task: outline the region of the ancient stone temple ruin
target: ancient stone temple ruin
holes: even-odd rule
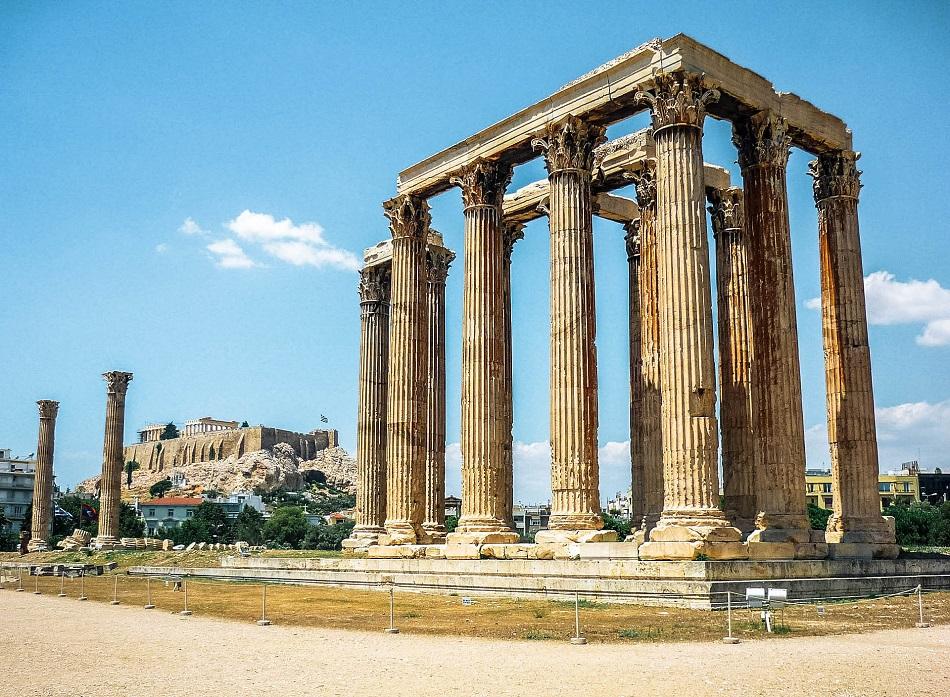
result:
[[[346,547],[365,550],[369,557],[548,558],[567,545],[584,555],[647,560],[893,558],[898,554],[892,523],[880,514],[877,490],[878,462],[858,221],[860,175],[850,132],[844,122],[684,35],[652,41],[579,78],[537,103],[399,173],[396,196],[383,205],[393,239],[368,251],[360,280],[361,334],[359,389],[357,526]],[[512,404],[511,269],[525,222],[547,216],[550,236],[551,379],[550,386],[552,508],[549,528],[538,533],[535,546],[520,545],[512,523]],[[598,463],[598,387],[592,218],[595,214],[622,224],[616,251],[627,256],[629,272],[630,428],[635,534],[623,543],[602,527]],[[805,451],[786,171],[791,146],[814,155],[809,169],[817,211],[828,422],[835,508],[826,531],[810,531],[805,504]],[[445,279],[455,256],[430,227],[429,197],[458,186],[464,209],[461,419],[462,511],[457,530],[446,537],[444,525],[445,409]],[[731,122],[742,182],[731,182],[727,171],[703,160],[703,131],[706,116]],[[548,178],[508,194],[514,166],[541,156]],[[647,110],[653,127],[607,142],[607,126]],[[610,192],[634,183],[636,201]],[[712,214],[714,250],[710,249],[705,206]],[[710,265],[716,264],[717,288],[711,288]],[[725,506],[720,507],[720,453]]]

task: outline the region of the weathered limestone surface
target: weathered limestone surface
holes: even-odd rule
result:
[[[761,112],[734,123],[734,141],[738,149],[745,190],[745,221],[749,245],[747,254],[751,328],[755,359],[752,363],[753,425],[760,460],[755,483],[758,514],[750,541],[774,541],[807,542],[809,526],[805,513],[805,452],[797,326],[786,183],[786,169],[791,141],[785,121],[774,113]],[[763,537],[762,530],[772,531]]]
[[[100,501],[99,522],[97,543],[112,544],[117,543],[122,480],[124,466],[123,455],[123,444],[125,403],[128,386],[134,376],[128,372],[113,371],[102,374],[107,383],[107,400],[102,471],[100,482]]]
[[[360,361],[357,431],[357,480],[356,523],[350,540],[344,542],[345,547],[375,542],[385,530],[386,502],[387,392],[389,340],[390,264],[365,267],[361,272],[359,288],[361,315]]]
[[[32,503],[31,538],[28,544],[28,551],[45,551],[49,549],[50,537],[52,529],[52,502],[54,443],[55,439],[55,420],[58,414],[59,402],[50,400],[41,400],[37,402],[39,410],[39,427]]]
[[[656,225],[656,160],[647,160],[641,170],[630,174],[635,184],[640,213],[638,231],[639,271],[636,303],[639,309],[639,347],[640,367],[638,390],[639,416],[632,436],[631,454],[642,463],[643,501],[644,511],[641,525],[644,534],[648,534],[659,519],[664,504],[662,427],[661,412],[658,282]]]
[[[828,542],[894,544],[894,534],[880,514],[878,487],[879,467],[860,239],[857,210],[860,182],[856,164],[859,154],[848,151],[825,154],[811,163],[810,170],[814,180],[814,192],[819,218],[822,323],[826,373],[827,417],[832,466],[833,514],[828,522],[826,537]]]
[[[599,501],[597,370],[591,197],[590,182],[594,148],[605,140],[604,130],[569,115],[563,120],[549,125],[543,138],[534,139],[533,145],[543,151],[550,185],[549,221],[551,244],[551,384],[552,510],[548,530],[539,532],[535,539],[540,542],[556,541],[564,537],[563,531],[596,531],[603,527]]]
[[[741,189],[733,187],[724,190],[707,190],[716,245],[719,369],[721,396],[720,414],[721,450],[725,512],[734,525],[745,533],[752,532],[757,512],[754,483],[757,445],[753,436],[751,378],[752,342],[749,313],[749,295],[747,271],[747,241],[743,232],[744,218]]]
[[[661,548],[650,545],[664,544],[662,553],[672,558],[692,558],[714,538],[717,542],[739,541],[741,532],[731,526],[718,508],[718,443],[708,245],[705,225],[702,144],[702,130],[706,104],[718,98],[718,92],[706,89],[701,76],[687,73],[655,75],[653,92],[639,92],[637,98],[651,105],[657,156],[656,223],[659,305],[659,328],[664,480],[664,507],[660,520],[641,549],[641,557],[656,555]],[[676,546],[683,527],[689,528],[699,536],[701,548],[697,553],[692,546]]]
[[[524,237],[524,223],[505,221],[504,228],[504,277],[505,349],[505,362],[504,411],[505,423],[503,429],[503,458],[504,486],[501,494],[503,506],[505,510],[505,519],[510,527],[514,528],[513,511],[513,372],[511,266],[512,255],[515,243]]]
[[[630,434],[631,476],[631,517],[634,530],[641,527],[645,511],[645,498],[644,465],[642,454],[642,435],[640,429],[642,423],[643,391],[641,344],[640,275],[640,219],[625,224],[625,243],[628,265],[628,300],[630,384],[629,421]]]
[[[424,528],[432,542],[445,540],[445,459],[446,431],[445,392],[445,286],[449,267],[456,256],[450,250],[439,247],[429,247],[427,258],[428,356],[427,413],[427,432]]]
[[[518,534],[511,529],[507,505],[503,501],[510,475],[504,469],[511,466],[511,457],[505,458],[505,444],[510,442],[509,406],[507,391],[506,309],[505,304],[505,244],[502,220],[502,203],[505,190],[512,176],[511,166],[496,161],[478,160],[459,172],[452,180],[462,188],[465,220],[465,242],[463,286],[461,442],[462,460],[462,511],[456,532],[449,536],[449,543],[517,542]]]
[[[428,313],[426,299],[426,242],[430,219],[428,203],[418,197],[403,195],[387,201],[383,208],[389,220],[393,241],[390,318],[390,348],[388,378],[387,431],[387,500],[386,535],[380,538],[380,544],[411,544],[426,542],[427,536],[422,527],[424,511],[426,452],[427,370],[427,339]]]

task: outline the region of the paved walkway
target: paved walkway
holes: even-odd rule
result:
[[[729,646],[718,644],[593,645],[577,647],[553,641],[513,642],[271,626],[266,627],[193,616],[187,618],[161,611],[4,591],[0,593],[0,697],[97,695],[101,696],[288,695],[401,697],[533,695],[553,696],[729,695],[877,696],[888,695],[946,695],[950,681],[950,626],[839,637],[782,639]]]

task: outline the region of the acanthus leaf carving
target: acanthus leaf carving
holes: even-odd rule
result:
[[[730,187],[722,190],[710,190],[707,194],[707,198],[710,204],[708,208],[711,217],[714,235],[718,235],[725,231],[740,231],[744,227],[743,210],[743,190],[738,187]]]
[[[606,141],[606,127],[599,125],[594,125],[573,115],[569,115],[563,119],[547,125],[543,136],[532,139],[531,148],[543,151],[546,168],[549,174],[568,169],[580,170],[591,175],[594,165],[595,149]]]
[[[133,378],[133,374],[129,372],[115,371],[103,373],[102,377],[107,381],[107,391],[110,393],[115,393],[123,395],[127,392],[128,386]]]
[[[39,400],[37,402],[40,418],[55,419],[58,413],[59,403],[58,401],[50,400]]]
[[[857,167],[857,162],[860,157],[860,152],[848,151],[833,151],[828,153],[820,154],[817,159],[809,162],[809,173],[813,180],[813,191],[816,204],[826,199],[834,197],[844,197],[858,199],[860,190],[862,186],[860,179],[861,172]]]
[[[383,203],[384,213],[390,222],[390,229],[393,239],[408,238],[425,241],[431,220],[428,203],[424,198],[410,194],[402,194]]]
[[[479,158],[463,167],[449,179],[450,183],[458,186],[462,189],[463,203],[465,207],[484,205],[501,207],[506,188],[511,180],[513,173],[512,165],[496,160],[490,160]]]
[[[783,168],[787,166],[791,144],[787,123],[784,118],[768,111],[760,111],[748,117],[736,120],[733,126],[733,141],[738,151],[738,161],[741,169],[759,165],[770,165]]]
[[[511,257],[515,243],[524,238],[524,230],[525,224],[522,222],[505,220],[503,227],[503,234],[504,256],[506,262],[510,263]]]
[[[649,159],[643,162],[643,166],[638,170],[624,172],[623,177],[628,180],[633,181],[636,192],[637,201],[640,208],[648,208],[653,209],[656,205],[656,164],[655,160]]]
[[[718,101],[720,94],[718,90],[705,88],[705,75],[683,71],[675,71],[670,73],[658,72],[654,75],[652,88],[639,90],[635,93],[634,98],[638,103],[644,103],[650,106],[654,132],[672,126],[690,126],[702,129],[707,105]]]
[[[624,238],[628,262],[640,258],[640,236],[641,220],[637,219],[624,224],[625,235]]]
[[[444,247],[430,247],[427,252],[426,263],[427,277],[429,283],[438,283],[445,284],[449,269],[456,256],[454,252]]]
[[[359,292],[361,303],[388,303],[390,298],[391,269],[387,263],[364,268],[360,271]]]

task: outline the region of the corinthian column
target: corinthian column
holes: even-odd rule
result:
[[[757,508],[756,529],[749,537],[749,542],[808,542],[810,537],[805,508],[805,451],[797,327],[786,183],[786,169],[791,142],[784,119],[768,112],[760,112],[735,122],[734,133],[745,189],[745,222],[749,244],[747,256],[751,330],[755,356],[752,366],[753,404],[753,428],[759,448],[758,475],[755,480]]]
[[[404,194],[386,202],[383,207],[389,220],[393,241],[391,288],[390,355],[388,375],[387,516],[385,523],[387,535],[380,538],[380,543],[399,544],[425,543],[428,538],[422,527],[424,512],[426,453],[427,328],[428,324],[426,262],[426,245],[430,219],[428,204],[424,199]]]
[[[503,239],[504,247],[504,284],[505,340],[505,383],[504,387],[505,423],[503,434],[503,470],[505,477],[500,495],[505,509],[505,519],[510,527],[514,528],[513,511],[513,373],[511,287],[511,259],[515,243],[524,237],[524,224],[513,221],[506,221],[504,225]]]
[[[747,267],[747,242],[743,233],[742,190],[736,186],[721,191],[713,190],[707,191],[716,247],[719,348],[721,453],[725,510],[730,520],[745,533],[752,532],[757,511],[754,486],[756,445],[752,428],[751,372],[752,341],[749,317],[749,297]]]
[[[445,330],[445,287],[448,270],[456,255],[448,249],[434,246],[429,248],[427,259],[428,352],[427,417],[427,436],[425,486],[425,504],[423,527],[433,542],[442,542],[445,538],[445,453],[446,435]]]
[[[543,137],[531,141],[534,148],[543,150],[549,178],[549,220],[551,243],[551,389],[552,507],[548,530],[536,534],[537,542],[598,541],[617,538],[613,531],[599,532],[603,525],[599,497],[597,370],[591,192],[590,188],[594,148],[605,141],[605,130],[571,115],[558,122],[549,124]]]
[[[716,542],[734,542],[740,540],[740,531],[730,525],[718,507],[718,440],[708,244],[705,222],[702,135],[706,104],[718,98],[718,92],[705,89],[702,76],[682,72],[656,75],[652,92],[637,92],[637,99],[651,105],[657,163],[657,212],[656,225],[659,298],[664,486],[664,508],[659,522],[650,532],[650,541],[641,546],[641,558],[692,558],[701,553],[711,553]],[[716,557],[732,556],[727,550],[716,550]]]
[[[826,537],[827,542],[863,543],[895,545],[894,531],[881,516],[878,489],[879,468],[861,251],[857,210],[860,181],[856,164],[859,154],[852,151],[824,153],[809,165],[814,181],[814,194],[819,216],[822,324],[826,374],[827,418],[832,468],[833,514],[828,521]],[[889,546],[873,551],[878,556],[894,556],[898,548]]]
[[[629,411],[630,452],[631,458],[631,514],[632,528],[636,530],[642,526],[645,508],[644,464],[641,450],[642,444],[640,432],[642,417],[643,389],[641,345],[640,272],[640,243],[639,236],[640,220],[635,220],[624,224],[625,234],[624,238],[628,264],[628,295],[630,404]]]
[[[39,409],[39,430],[34,483],[31,529],[31,538],[28,544],[28,551],[45,551],[49,549],[49,541],[51,533],[52,519],[53,458],[54,454],[55,422],[60,402],[48,400],[41,400],[37,402]]]
[[[343,543],[345,548],[359,547],[375,543],[385,531],[386,508],[387,382],[389,343],[390,267],[388,263],[364,268],[360,273],[359,287],[361,319],[358,413],[357,422],[357,478],[356,524],[350,538]]]
[[[500,162],[479,159],[463,168],[451,181],[462,188],[465,220],[463,295],[461,429],[462,475],[462,513],[455,533],[449,535],[449,541],[455,543],[516,542],[519,536],[511,529],[502,497],[508,478],[504,449],[507,416],[505,382],[506,369],[504,285],[504,239],[502,225],[502,203],[505,190],[512,176],[511,166]]]
[[[113,544],[118,540],[119,516],[123,468],[123,446],[125,403],[128,386],[133,377],[132,373],[113,371],[102,374],[107,383],[107,400],[102,471],[100,481],[100,503],[99,522],[97,542],[101,544]]]
[[[638,279],[636,300],[631,294],[631,305],[636,301],[639,312],[639,346],[635,349],[631,343],[631,356],[638,353],[640,361],[636,395],[638,403],[638,415],[635,428],[632,427],[632,459],[641,463],[643,512],[642,519],[634,520],[646,535],[655,526],[663,509],[664,487],[661,417],[659,323],[656,221],[656,164],[654,160],[646,160],[642,169],[626,176],[634,181],[640,213],[638,229]]]

